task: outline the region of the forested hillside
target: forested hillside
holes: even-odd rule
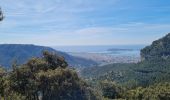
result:
[[[23,64],[33,57],[40,57],[42,56],[42,52],[45,50],[49,51],[50,52],[56,53],[59,56],[63,56],[66,60],[70,66],[77,67],[86,67],[91,66],[96,64],[95,62],[90,60],[77,57],[72,56],[66,53],[59,51],[57,51],[49,47],[39,46],[33,45],[11,44],[1,44],[0,47],[0,65],[7,67],[10,67],[11,66],[13,62],[17,61],[18,64]]]
[[[123,96],[122,94],[121,98],[129,98],[129,100],[147,100],[151,99],[156,100],[169,100],[170,98],[169,90],[170,76],[170,57],[169,59],[170,53],[170,34],[169,34],[164,37],[158,40],[153,42],[151,46],[147,46],[147,47],[141,50],[141,53],[142,61],[138,63],[126,64],[112,64],[103,66],[88,68],[84,68],[86,69],[82,70],[81,74],[85,79],[89,81],[89,83],[93,85],[98,84],[103,81],[106,80],[108,81],[108,85],[106,86],[110,86],[110,82],[114,82],[115,83],[114,87],[121,86],[121,87],[124,91]],[[131,93],[127,95],[125,96],[127,97],[122,97],[127,93]],[[110,93],[109,87],[107,87],[108,89],[107,93],[108,92]],[[152,92],[152,95],[147,95]],[[152,85],[154,84],[159,84],[157,85]],[[133,89],[132,91],[127,91],[130,90]],[[141,88],[144,87],[146,88]]]
[[[141,50],[141,54],[142,60],[151,60],[160,59],[160,58],[165,60],[170,58],[170,33],[168,34],[164,37],[160,39],[153,42],[151,46],[147,46],[147,47]]]

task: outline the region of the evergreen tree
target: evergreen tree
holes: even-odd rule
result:
[[[79,78],[75,70],[71,69],[67,67],[68,65],[65,61],[63,57],[58,56],[52,53],[45,51],[42,58],[33,58],[26,63],[18,67],[14,67],[12,72],[9,75],[10,90],[21,97],[25,97],[25,100],[39,100],[40,97],[43,100],[96,100],[100,99],[93,90],[93,89],[88,86],[83,80]]]

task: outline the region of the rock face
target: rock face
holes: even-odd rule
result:
[[[170,33],[168,34],[164,37],[160,39],[155,41],[149,46],[148,46],[141,50],[141,58],[142,60],[146,60],[161,59],[166,59],[170,58]]]
[[[53,52],[60,56],[63,56],[70,66],[77,67],[84,67],[91,66],[95,64],[96,64],[96,63],[90,60],[85,59],[77,57],[72,56],[64,52],[54,50],[53,48],[41,46],[31,45],[12,44],[3,44],[1,45],[0,46],[0,65],[7,67],[10,67],[14,60],[18,60],[17,61],[18,64],[22,64],[26,62],[28,60],[33,57],[40,57],[42,56],[42,52],[45,50],[50,51],[48,52]]]

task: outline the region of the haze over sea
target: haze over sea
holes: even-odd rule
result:
[[[140,61],[140,50],[146,46],[144,45],[94,45],[89,46],[85,45],[87,46],[56,46],[52,48],[55,48],[57,50],[66,52],[71,55],[95,61],[96,62],[100,65],[108,64],[113,63],[135,63]]]
[[[52,47],[57,50],[66,52],[71,53],[99,53],[104,54],[119,55],[138,55],[140,54],[140,50],[147,45],[97,45],[89,46],[85,45],[87,46],[58,46]]]

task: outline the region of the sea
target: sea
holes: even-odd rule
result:
[[[140,55],[140,50],[146,46],[147,45],[95,45],[91,46],[93,45],[87,46],[87,45],[85,46],[53,46],[53,48],[59,51],[61,51],[71,53],[98,53],[102,54],[115,55],[119,56],[120,54],[120,56],[125,55]]]

